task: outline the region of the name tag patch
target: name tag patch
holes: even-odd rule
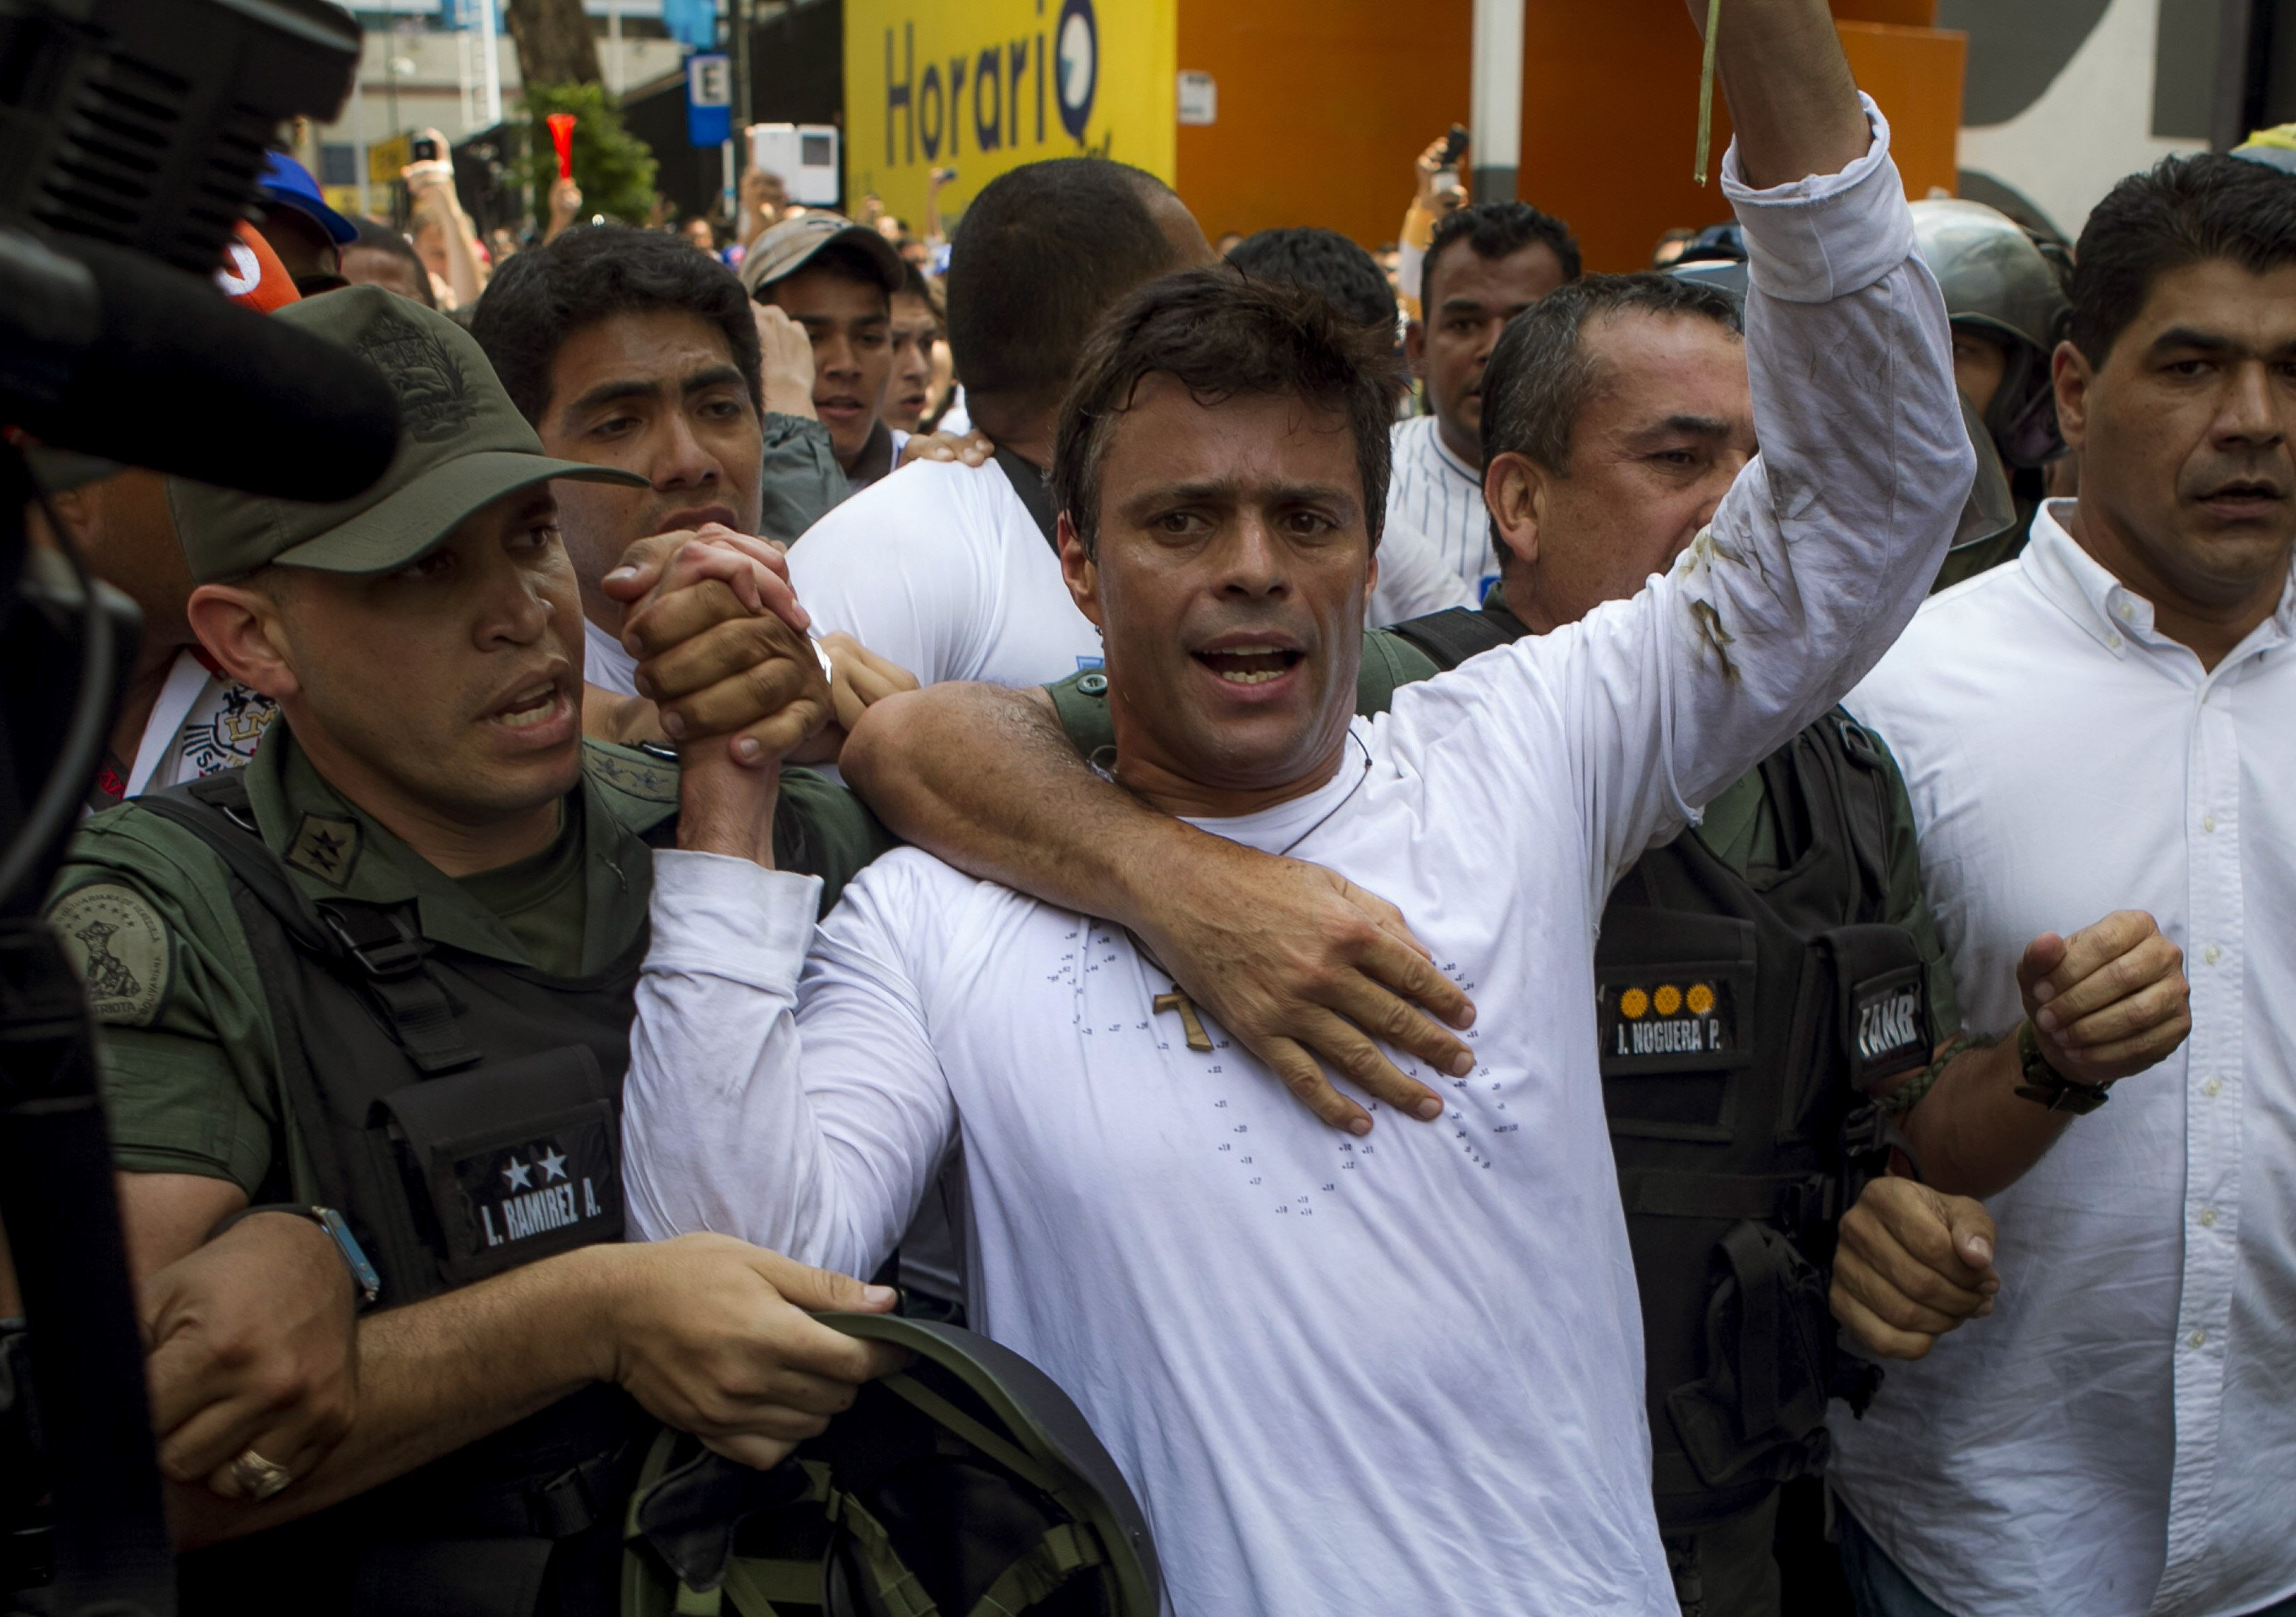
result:
[[[1607,978],[1598,987],[1598,1020],[1603,1071],[1611,1073],[1735,1064],[1746,1058],[1734,984],[1723,973],[1699,976],[1652,973],[1646,971]]]
[[[611,1160],[604,1149],[602,1128],[592,1120],[570,1119],[570,1125],[506,1149],[488,1150],[455,1161],[453,1170],[465,1217],[461,1219],[468,1259],[611,1218],[619,1227],[619,1202]],[[585,1234],[575,1244],[600,1237],[598,1234]],[[526,1260],[528,1252],[513,1254],[514,1262]]]
[[[1861,1088],[1879,1080],[1926,1065],[1931,1055],[1925,983],[1917,969],[1856,983],[1849,992],[1849,1024],[1847,1030],[1855,1080]]]

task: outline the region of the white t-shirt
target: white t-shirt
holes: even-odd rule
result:
[[[1101,663],[1101,639],[1070,596],[1056,555],[1001,468],[994,461],[975,469],[956,462],[920,461],[853,495],[816,522],[788,552],[791,580],[819,633],[843,632],[929,685],[955,678],[1020,687],[1050,682]]]
[[[1599,1086],[1592,940],[1614,874],[1841,694],[1913,614],[1971,483],[1941,301],[1920,263],[1885,136],[1847,173],[1770,192],[1797,217],[1784,224],[1724,175],[1787,300],[1754,293],[1749,349],[1766,447],[1724,501],[1710,534],[1641,595],[1398,692],[1390,715],[1356,722],[1334,777],[1300,800],[1208,830],[1323,864],[1391,899],[1480,1007],[1470,1078],[1424,1076],[1451,1104],[1431,1126],[1382,1114],[1367,1140],[1330,1130],[1225,1034],[1191,1052],[1162,975],[1123,933],[901,850],[865,870],[810,940],[814,880],[704,854],[660,854],[625,1104],[626,1171],[633,1228],[647,1238],[707,1227],[864,1275],[888,1252],[962,1135],[974,1325],[1041,1366],[1075,1399],[1144,1500],[1177,1613],[1283,1617],[1389,1613],[1677,1613],[1651,1498],[1638,1309]]]
[[[585,617],[585,683],[624,696],[636,695],[634,681],[636,661],[617,639]]]
[[[1391,431],[1391,469],[1386,519],[1390,528],[1406,527],[1425,535],[1438,556],[1472,592],[1472,604],[1480,603],[1498,575],[1497,561],[1489,529],[1480,469],[1461,460],[1441,439],[1436,416],[1420,415],[1398,423]]]

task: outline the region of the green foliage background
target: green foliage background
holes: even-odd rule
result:
[[[614,99],[601,84],[527,85],[523,95],[529,119],[526,156],[520,167],[521,179],[529,192],[537,225],[545,227],[549,218],[548,192],[557,176],[556,155],[545,119],[553,112],[570,112],[577,117],[571,145],[574,178],[583,193],[582,218],[596,213],[629,225],[648,224],[654,201],[657,162],[648,145],[627,129]]]

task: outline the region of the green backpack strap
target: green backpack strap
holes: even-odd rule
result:
[[[968,1617],[1017,1617],[1046,1598],[1078,1572],[1101,1564],[1104,1557],[1094,1534],[1080,1523],[1062,1523],[1049,1530],[1033,1550],[1013,1562],[978,1602]]]

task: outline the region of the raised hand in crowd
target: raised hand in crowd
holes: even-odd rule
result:
[[[445,155],[408,164],[400,172],[407,189],[411,215],[411,231],[417,251],[431,277],[433,295],[440,308],[453,310],[473,305],[487,285],[489,275],[472,223],[459,204],[452,160]],[[422,134],[442,154],[450,149],[444,135],[434,128]]]
[[[813,402],[816,377],[811,339],[779,306],[752,300],[750,307],[757,327],[760,349],[760,373],[766,410],[807,419],[818,419]]]
[[[575,223],[582,208],[583,195],[578,185],[570,177],[562,177],[553,183],[549,192],[549,220],[542,236],[545,244],[554,239]]]

